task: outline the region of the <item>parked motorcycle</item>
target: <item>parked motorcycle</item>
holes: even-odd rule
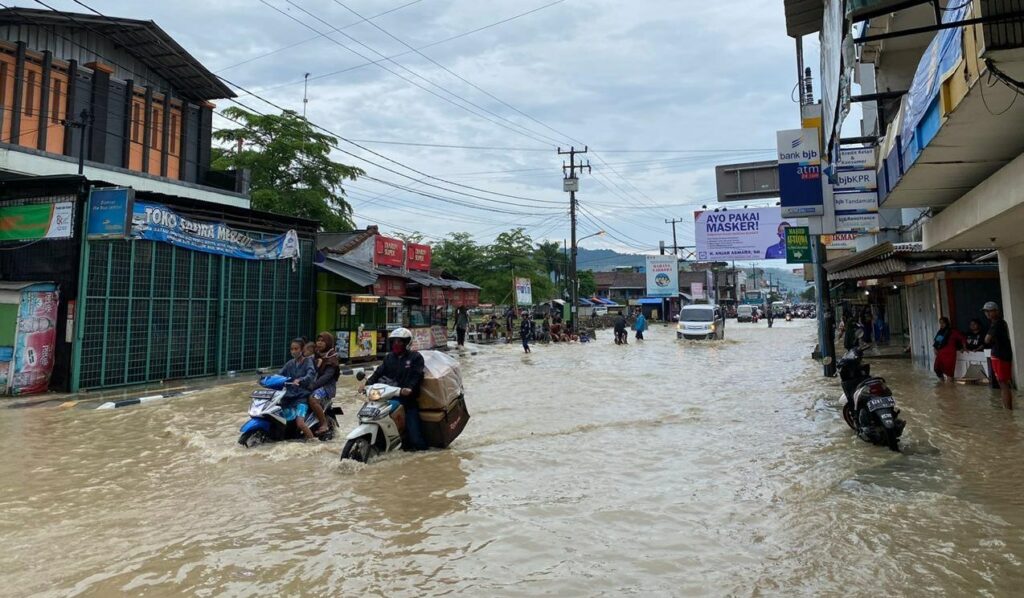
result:
[[[380,454],[402,449],[402,436],[405,426],[405,410],[398,400],[402,389],[394,385],[393,381],[384,378],[382,382],[368,386],[365,390],[367,400],[358,412],[359,423],[348,435],[341,456],[342,460],[349,459],[365,463]],[[361,371],[356,377],[361,381],[366,377]]]
[[[876,445],[886,446],[893,451],[899,451],[899,441],[907,422],[899,418],[900,411],[897,407],[891,391],[883,378],[870,376],[870,364],[863,364],[863,347],[855,347],[846,353],[837,364],[837,373],[840,377],[846,403],[843,408],[843,418],[861,439]]]
[[[303,438],[295,423],[286,421],[281,403],[287,398],[294,398],[304,402],[309,395],[309,391],[293,385],[289,385],[287,376],[272,375],[261,378],[258,383],[262,387],[253,391],[250,396],[252,400],[249,410],[250,419],[241,428],[238,443],[250,449],[266,442],[272,442]],[[329,431],[319,436],[320,441],[333,439],[334,431],[338,426],[337,416],[342,415],[342,408],[333,406],[333,397],[319,399],[331,427]],[[315,414],[311,411],[305,415],[305,423],[315,435],[319,428],[319,422]]]

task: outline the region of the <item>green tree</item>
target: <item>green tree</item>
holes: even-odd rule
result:
[[[478,245],[469,233],[452,233],[452,234],[432,246],[432,262],[433,266],[459,278],[475,284],[480,284],[483,268],[485,249]]]
[[[579,297],[591,297],[595,295],[596,291],[596,284],[594,272],[591,270],[586,270],[578,272],[579,290]]]
[[[417,231],[410,233],[401,233],[394,230],[389,236],[402,240],[405,244],[422,244],[426,237],[421,233]]]
[[[814,302],[816,299],[816,290],[814,286],[808,286],[804,291],[800,293],[800,298],[805,302]]]
[[[535,253],[538,260],[549,275],[553,275],[553,280],[556,285],[561,283],[566,261],[566,257],[561,245],[556,242],[543,242],[538,244]]]
[[[236,107],[228,107],[222,113],[228,118],[239,123],[239,128],[219,130],[213,133],[214,138],[229,145],[214,150],[213,167],[219,169],[249,169],[251,176],[250,189],[252,208],[260,210],[318,220],[323,230],[344,231],[353,229],[352,208],[345,199],[344,182],[365,174],[363,170],[332,161],[329,154],[338,141],[334,137],[321,133],[295,112],[286,111],[279,115],[261,115]]]

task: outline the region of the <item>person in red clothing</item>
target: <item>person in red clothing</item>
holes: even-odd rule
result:
[[[995,377],[1000,387],[1002,401],[1005,408],[1009,410],[1013,409],[1012,371],[1013,365],[1013,357],[1009,329],[998,304],[990,301],[984,305],[983,311],[991,323],[985,339],[986,344],[991,348],[991,366]]]
[[[939,330],[934,338],[933,346],[936,353],[934,365],[934,371],[940,381],[953,380],[957,357],[957,352],[964,344],[965,339],[959,331],[952,327],[948,318],[942,316],[939,320]]]

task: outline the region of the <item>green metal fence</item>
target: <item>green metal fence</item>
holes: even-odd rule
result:
[[[289,338],[312,332],[312,268],[308,257],[294,264],[291,260],[262,261],[246,260],[182,249],[169,244],[146,241],[109,240],[89,242],[84,301],[79,301],[83,323],[77,378],[80,389],[99,388],[170,379],[213,375],[231,370],[249,370],[282,363],[286,359]],[[302,256],[311,256],[312,242],[301,242]]]

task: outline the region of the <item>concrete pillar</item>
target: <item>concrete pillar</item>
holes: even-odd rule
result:
[[[1024,380],[1024,242],[1018,245],[998,250],[1001,291],[1001,306],[1010,331],[1014,360],[1015,380],[1019,386]]]

